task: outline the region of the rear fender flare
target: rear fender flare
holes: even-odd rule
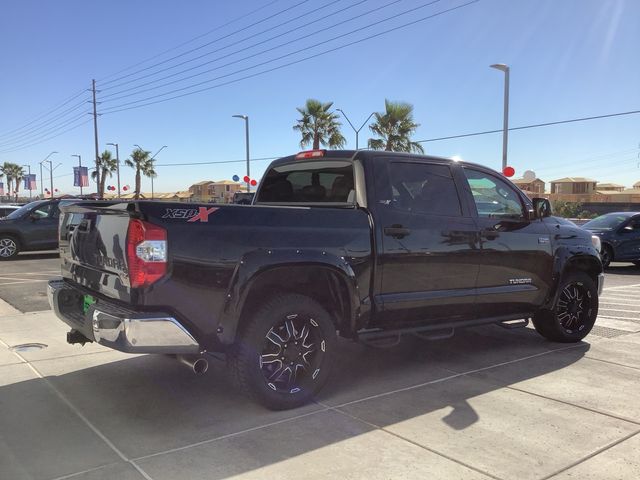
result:
[[[226,299],[218,327],[218,340],[224,344],[231,344],[235,340],[236,332],[244,306],[247,302],[252,288],[263,274],[278,269],[295,269],[313,267],[325,268],[337,274],[347,288],[350,314],[350,318],[344,319],[345,327],[353,330],[359,313],[360,305],[358,299],[358,287],[355,274],[345,257],[325,251],[298,249],[284,249],[264,250],[260,249],[245,254],[237,264],[227,292]]]

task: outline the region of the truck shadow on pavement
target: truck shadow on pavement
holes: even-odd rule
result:
[[[273,412],[251,402],[233,389],[223,363],[212,360],[209,371],[199,378],[172,358],[152,355],[128,357],[108,352],[37,361],[33,365],[46,377],[0,386],[0,432],[11,432],[11,441],[0,442],[0,462],[19,479],[45,472],[49,479],[121,460],[90,430],[77,414],[81,414],[128,458],[132,459],[154,478],[177,478],[185,462],[211,479],[227,477],[265,467],[324,447],[339,448],[334,445],[415,417],[429,416],[456,437],[481,419],[469,401],[514,384],[564,368],[580,360],[589,349],[587,342],[571,346],[548,343],[529,328],[511,331],[492,326],[464,330],[451,339],[438,341],[405,341],[393,349],[379,350],[344,341],[340,342],[333,375],[316,402],[293,411]],[[509,367],[509,379],[484,374]]]

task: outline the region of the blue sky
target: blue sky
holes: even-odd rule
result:
[[[0,160],[36,166],[53,149],[61,153],[54,155],[56,189],[72,193],[72,154],[81,154],[86,164],[93,159],[93,132],[91,122],[44,142],[40,142],[81,122],[89,103],[46,125],[38,126],[85,99],[84,94],[46,118],[15,132],[11,132],[86,88],[96,77],[100,94],[99,136],[101,151],[107,142],[119,142],[122,159],[138,144],[153,152],[168,145],[158,156],[156,191],[182,190],[202,179],[229,179],[235,174],[244,175],[243,163],[170,167],[161,165],[244,159],[244,124],[230,115],[248,114],[251,122],[251,156],[259,159],[298,152],[298,136],[292,129],[298,114],[295,109],[311,97],[333,102],[358,125],[374,110],[382,110],[385,98],[413,103],[419,124],[415,140],[502,128],[502,73],[487,67],[493,63],[508,63],[511,68],[511,126],[522,125],[640,109],[640,3],[636,0],[485,0],[364,42],[295,65],[190,96],[150,106],[107,114],[110,107],[251,67],[295,50],[306,49],[285,59],[204,85],[214,85],[307,56],[464,3],[468,0],[442,0],[414,12],[317,47],[316,43],[425,4],[427,0],[312,0],[272,0],[239,2],[111,0],[107,2],[6,0],[0,8],[0,41],[2,45],[0,88]],[[509,157],[517,175],[530,168],[546,181],[574,174],[629,185],[640,179],[640,114],[510,133]],[[423,144],[428,153],[459,157],[499,169],[501,158],[501,135],[496,134]],[[207,66],[219,70],[170,86],[110,102],[106,96],[254,44],[261,44]],[[179,68],[115,88],[108,88],[225,46],[230,47]],[[209,47],[111,83],[106,83],[216,39]],[[222,65],[298,37],[295,43],[227,66]],[[231,47],[245,38],[316,9],[315,13]],[[269,163],[265,160],[252,163],[252,177],[258,178]],[[133,170],[122,167],[123,184],[133,185]],[[378,11],[336,27],[335,23],[380,7]],[[345,121],[343,133],[353,148],[355,137]],[[133,69],[121,71],[169,49],[173,50]],[[252,27],[248,26],[289,7],[287,11]],[[370,135],[366,126],[361,133],[361,146]],[[202,34],[199,38],[177,49],[173,48]],[[214,29],[240,16],[232,25]],[[172,78],[203,71],[204,67]],[[282,32],[278,40],[265,40]],[[142,190],[151,190],[147,180]]]

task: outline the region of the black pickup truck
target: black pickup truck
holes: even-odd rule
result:
[[[67,337],[70,343],[96,342],[124,352],[174,354],[200,372],[206,368],[206,352],[225,352],[230,371],[243,391],[272,409],[296,407],[312,398],[328,378],[336,346],[336,335],[372,344],[390,342],[406,334],[437,337],[452,335],[456,328],[485,324],[524,326],[531,318],[537,331],[552,342],[578,342],[587,335],[595,323],[603,277],[598,241],[588,232],[552,217],[547,199],[531,200],[501,175],[483,166],[440,158],[386,152],[314,150],[275,160],[266,171],[252,205],[206,205],[144,201],[122,202],[78,202],[61,206],[59,237],[63,279],[49,283],[49,299],[57,315],[72,328]]]

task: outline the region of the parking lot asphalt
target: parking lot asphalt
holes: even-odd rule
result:
[[[95,345],[68,345],[65,340],[66,327],[50,312],[38,293],[44,292],[46,275],[58,273],[56,256],[41,256],[0,264],[0,307],[0,383],[0,479],[198,479],[247,478],[486,479],[640,479],[640,299],[640,270],[620,264],[608,270],[599,316],[594,332],[578,345],[548,343],[531,328],[508,330],[493,326],[462,330],[451,339],[434,342],[406,340],[393,349],[379,350],[344,341],[339,343],[335,372],[327,387],[311,405],[291,411],[272,412],[248,401],[232,388],[223,362],[212,361],[209,372],[199,377],[171,358],[157,355],[127,355]],[[40,349],[11,349],[29,342],[47,345]]]

